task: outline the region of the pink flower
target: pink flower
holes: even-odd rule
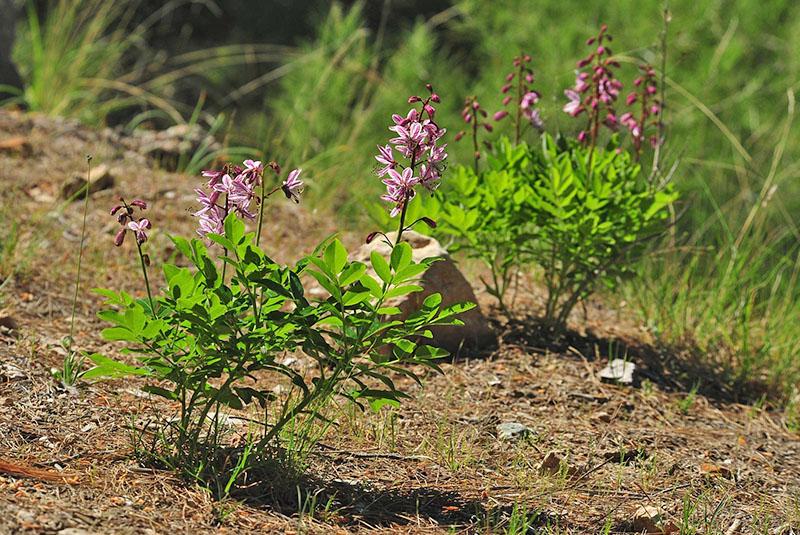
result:
[[[374,157],[383,166],[376,171],[378,176],[381,177],[387,173],[389,169],[394,169],[397,163],[394,158],[391,146],[387,144],[384,146],[378,146],[379,153]]]
[[[299,203],[299,196],[303,191],[304,182],[299,179],[302,169],[295,169],[289,173],[287,178],[282,185],[282,189],[287,199],[292,199],[295,203]]]
[[[145,231],[151,228],[151,224],[147,218],[143,218],[138,221],[130,221],[127,226],[129,230],[133,231],[135,235],[137,243],[141,245],[143,243],[147,240],[147,235]]]
[[[529,108],[538,102],[540,97],[538,93],[534,91],[529,91],[523,96],[520,102],[520,107],[523,109],[527,109]]]
[[[583,108],[580,95],[574,90],[567,89],[564,93],[567,97],[569,102],[563,106],[563,111],[576,118],[583,110]]]
[[[402,209],[407,201],[415,196],[414,186],[419,183],[419,179],[413,176],[413,171],[410,167],[403,170],[402,174],[393,169],[388,171],[389,178],[382,180],[387,187],[387,193],[380,197],[384,200],[395,204],[391,212],[392,217],[396,216]]]

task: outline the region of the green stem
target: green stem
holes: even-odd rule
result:
[[[264,209],[264,205],[266,197],[265,190],[265,181],[263,176],[261,179],[261,190],[259,211],[259,215],[257,228],[256,241],[257,248],[260,244],[262,229]]]
[[[143,253],[141,248],[141,244],[137,241],[137,248],[139,256],[143,274],[145,284],[151,311],[152,314],[155,315],[155,310],[150,285]]]
[[[71,315],[69,342],[71,347],[74,334],[75,320],[76,310],[80,284],[82,265],[82,259],[84,242],[86,230],[91,180],[91,163],[92,157],[90,154],[87,158],[87,180],[84,193],[84,205],[82,227],[79,246],[79,251],[75,289],[73,299]]]

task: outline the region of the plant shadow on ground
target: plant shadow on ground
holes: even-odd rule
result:
[[[323,479],[310,472],[300,473],[284,466],[270,464],[248,473],[248,482],[231,494],[231,498],[252,507],[265,508],[284,515],[353,527],[360,526],[384,527],[414,524],[419,522],[444,526],[450,525],[495,526],[503,525],[517,513],[511,504],[489,508],[480,500],[467,497],[456,491],[436,489],[430,486],[403,488],[388,488],[366,481]],[[527,518],[531,526],[546,525],[554,521],[547,514],[533,512]]]
[[[562,355],[566,358],[583,359],[587,361],[621,359],[627,360],[637,365],[637,372],[634,376],[634,386],[639,387],[645,379],[667,392],[688,392],[693,390],[712,400],[720,402],[753,404],[775,396],[775,390],[757,377],[743,377],[736,374],[732,367],[716,361],[700,348],[689,342],[673,345],[653,345],[639,340],[599,334],[589,328],[583,333],[570,329],[558,331],[538,317],[531,315],[511,320],[501,328],[494,322],[500,333],[499,337],[501,345],[518,345],[533,353],[554,353]]]

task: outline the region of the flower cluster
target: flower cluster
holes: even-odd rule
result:
[[[115,236],[114,241],[115,246],[121,246],[128,231],[133,232],[138,245],[143,244],[148,238],[146,233],[152,226],[150,222],[147,218],[140,218],[135,216],[134,207],[142,211],[146,210],[147,206],[146,202],[140,199],[136,199],[128,203],[121,197],[119,199],[120,204],[114,206],[109,213],[113,216],[117,215],[117,220],[121,227]]]
[[[644,65],[639,67],[643,73],[632,82],[636,89],[627,96],[626,105],[631,106],[638,102],[640,106],[639,114],[628,112],[621,115],[619,119],[620,123],[629,129],[636,154],[640,154],[645,137],[645,132],[648,126],[657,126],[661,109],[661,102],[658,96],[655,70],[649,65]],[[658,143],[658,135],[652,135],[649,139],[651,146],[655,147]]]
[[[613,68],[620,68],[619,63],[612,58],[612,50],[605,44],[613,39],[607,32],[607,26],[603,24],[598,35],[587,40],[587,45],[593,47],[593,51],[577,63],[578,70],[574,88],[565,90],[568,101],[562,110],[575,118],[586,111],[588,116],[588,127],[579,133],[578,139],[583,142],[589,141],[594,145],[600,126],[603,125],[613,131],[617,130],[618,120],[614,105],[622,88],[622,83],[614,77]]]
[[[539,110],[534,107],[540,100],[540,94],[531,87],[534,81],[534,73],[529,65],[532,60],[530,55],[525,54],[514,58],[513,63],[515,71],[509,72],[505,78],[505,83],[500,90],[504,95],[502,103],[505,108],[513,101],[516,109],[515,122],[518,140],[523,118],[527,123],[540,131],[544,126]],[[495,121],[500,121],[510,115],[506,108],[495,113],[493,117]],[[516,78],[516,97],[509,94],[514,86]]]
[[[207,190],[196,188],[197,199],[202,207],[193,214],[199,221],[198,235],[205,237],[208,233],[223,234],[223,223],[229,213],[234,212],[245,219],[254,220],[256,215],[251,209],[251,203],[260,204],[265,197],[282,188],[286,197],[299,203],[299,196],[303,188],[303,183],[299,176],[302,170],[298,169],[293,170],[282,184],[265,195],[262,187],[262,197],[258,196],[255,189],[263,183],[264,166],[261,161],[248,160],[244,161],[242,166],[228,164],[220,170],[207,170],[202,172],[202,176],[208,179]],[[276,174],[280,175],[280,166],[274,162],[270,162],[269,166]]]
[[[404,211],[410,199],[415,196],[415,186],[421,185],[430,191],[435,190],[439,183],[447,154],[445,150],[447,145],[438,143],[446,131],[435,122],[435,109],[432,104],[440,102],[440,98],[428,83],[426,86],[431,95],[426,98],[413,96],[408,99],[409,104],[419,104],[420,108],[413,107],[405,116],[394,114],[392,118],[394,124],[388,128],[397,135],[384,146],[378,146],[379,153],[374,157],[380,165],[375,172],[382,179],[388,191],[380,198],[394,205],[391,211],[392,217]],[[402,164],[395,153],[406,161]]]

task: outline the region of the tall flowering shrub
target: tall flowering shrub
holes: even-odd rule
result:
[[[501,310],[509,317],[514,313],[506,295],[518,273],[539,268],[548,292],[542,318],[557,331],[564,328],[573,308],[601,287],[613,288],[622,277],[632,275],[636,260],[644,253],[648,242],[664,230],[669,205],[678,198],[670,185],[656,186],[656,182],[643,174],[641,162],[648,147],[656,147],[662,99],[657,90],[655,70],[645,65],[633,82],[634,90],[620,103],[623,84],[617,76],[622,67],[608,46],[612,38],[604,24],[596,35],[586,41],[592,51],[577,63],[575,85],[565,91],[567,101],[562,110],[581,124],[576,138],[543,133],[543,122],[536,106],[541,97],[533,87],[534,78],[531,55],[516,57],[502,85],[502,108],[492,116],[499,123],[512,117],[513,137],[501,137],[482,168],[458,166],[447,186],[437,196],[438,226],[435,232],[453,241],[453,246],[486,263],[490,275],[483,281],[488,293],[496,297]],[[538,145],[528,145],[522,138],[525,127],[542,132]]]
[[[362,262],[352,262],[339,239],[328,239],[294,265],[278,265],[259,245],[262,226],[269,225],[264,202],[277,191],[298,203],[303,189],[299,168],[283,176],[279,164],[251,161],[203,172],[205,187],[197,189],[199,238],[170,237],[190,266],[164,265],[162,287],[150,289],[150,262],[142,248],[153,225],[135,210],[147,207],[143,201],[122,202],[112,210],[121,226],[114,243],[122,247],[127,233],[132,233],[141,262],[148,299],[139,299],[125,292],[100,290],[109,307],[98,315],[112,325],[102,332],[108,340],[124,342],[134,364],[97,354],[90,356],[96,366],[85,374],[87,378],[138,375],[150,380],[144,390],[168,401],[173,412],[159,421],[157,436],[146,450],[147,458],[205,483],[214,483],[219,494],[225,494],[256,464],[274,455],[302,455],[319,436],[319,424],[328,425],[326,406],[337,396],[377,409],[386,404],[396,404],[407,395],[396,387],[391,374],[398,373],[420,380],[408,363],[437,368],[434,360],[448,353],[428,344],[431,326],[459,324],[455,315],[474,306],[468,303],[442,308],[439,294],[428,295],[419,311],[401,319],[390,298],[422,290],[416,280],[436,258],[414,263],[409,244],[401,242],[401,233],[417,222],[405,225],[405,213],[417,187],[434,190],[440,179],[446,154],[440,141],[444,131],[434,121],[436,94],[426,98],[412,97],[411,102],[421,106],[393,119],[396,137],[380,150],[384,165],[378,172],[385,180],[392,213],[401,215],[397,234],[389,259],[374,253],[370,260],[375,279]],[[244,444],[229,443],[223,422],[226,411],[241,411],[252,425],[252,434]],[[306,295],[302,280],[307,274],[327,291],[328,297],[315,299]],[[299,372],[287,363],[287,354],[303,355],[315,364],[308,373]],[[275,186],[267,187],[267,168],[278,177]],[[239,456],[224,448],[243,446]],[[283,380],[284,390],[275,391],[275,382]],[[250,220],[256,225],[256,233],[246,229]]]

